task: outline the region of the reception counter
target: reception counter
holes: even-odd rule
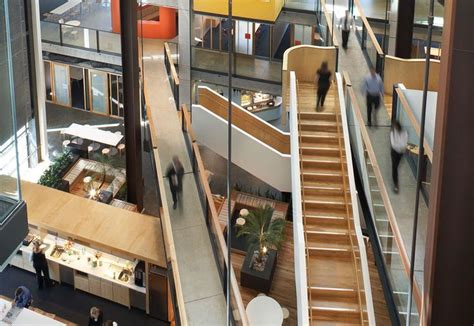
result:
[[[135,307],[145,310],[145,302],[146,288],[136,285],[134,281],[134,269],[137,265],[137,261],[130,261],[110,254],[104,253],[82,245],[48,234],[43,240],[51,278],[58,282],[73,285],[75,289],[81,290],[104,298],[129,307]],[[32,250],[32,243],[21,247],[16,256],[12,259],[11,264],[19,268],[22,268],[34,272],[33,264],[29,261]]]

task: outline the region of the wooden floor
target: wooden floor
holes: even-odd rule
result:
[[[288,222],[285,232],[286,236],[283,246],[278,252],[278,259],[272,286],[270,293],[268,295],[276,300],[282,307],[286,307],[290,313],[289,318],[284,321],[283,325],[297,325],[296,288],[295,282],[294,259],[293,232],[293,224]],[[240,272],[245,256],[237,253],[232,253],[232,263],[238,283],[240,284]],[[245,306],[255,297],[259,294],[259,291],[240,286],[241,295]]]
[[[357,284],[357,272],[355,263],[354,242],[351,238],[352,210],[348,188],[347,169],[342,134],[342,125],[338,116],[339,107],[336,88],[333,84],[327,95],[325,105],[316,112],[316,86],[310,83],[298,83],[298,107],[301,156],[303,211],[305,230],[308,272],[308,295],[311,323],[319,325],[365,324],[364,306],[360,300],[362,284]]]

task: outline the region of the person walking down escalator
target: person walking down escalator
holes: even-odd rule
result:
[[[408,135],[406,130],[403,130],[399,122],[396,120],[392,123],[392,127],[390,133],[391,152],[392,168],[393,189],[395,193],[398,193],[399,191],[398,168],[401,160],[406,149],[408,140]]]
[[[165,176],[169,179],[170,191],[172,195],[173,203],[173,209],[177,209],[178,197],[178,193],[182,193],[182,180],[184,173],[184,169],[182,164],[177,156],[173,156],[172,161],[168,166]]]
[[[326,61],[322,62],[321,66],[317,71],[317,98],[316,111],[319,111],[319,108],[324,106],[325,99],[328,91],[330,87],[331,77],[332,74],[328,67],[328,63]]]
[[[350,33],[353,23],[353,20],[349,11],[350,10],[346,10],[345,13],[344,17],[340,18],[339,26],[342,31],[342,46],[346,51],[347,47]]]
[[[41,240],[37,239],[33,243],[32,258],[33,266],[35,270],[39,289],[43,289],[45,283],[47,288],[53,285],[49,275],[49,270],[45,254],[44,253],[44,248],[41,246],[42,244]]]

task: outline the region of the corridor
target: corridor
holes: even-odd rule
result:
[[[165,185],[175,247],[188,322],[193,325],[226,325],[226,304],[206,225],[197,187],[179,121],[173,97],[164,65],[163,42],[158,40],[144,40],[144,69],[145,91],[147,95],[147,106],[151,114],[148,118],[155,127],[157,134],[151,137],[157,139],[157,144],[162,171],[160,175],[164,175],[167,167],[174,155],[178,156],[184,167],[183,190],[176,210],[171,209],[173,205],[167,179],[163,180]],[[213,313],[209,314],[212,309]]]

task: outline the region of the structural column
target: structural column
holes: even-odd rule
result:
[[[470,0],[453,0],[445,2],[445,10],[439,91],[436,117],[435,146],[433,162],[429,217],[425,260],[423,325],[473,325],[474,321],[474,276],[473,267],[474,247],[473,243],[474,225],[474,127],[474,111],[471,106],[474,101],[474,93],[471,87],[474,74],[474,2]]]
[[[414,22],[415,4],[415,0],[398,0],[396,33],[395,56],[402,58],[410,58],[411,56],[413,33]]]
[[[143,194],[142,155],[141,130],[140,91],[138,56],[137,21],[137,2],[128,0],[120,0],[120,14],[122,57],[123,80],[124,100],[124,115],[126,154],[127,182],[128,201],[137,205],[138,210],[141,211],[143,207]]]
[[[28,22],[31,27],[29,32],[30,36],[29,40],[30,44],[30,54],[31,70],[30,77],[32,80],[32,93],[34,98],[32,104],[35,109],[37,137],[37,146],[39,149],[39,161],[48,160],[48,146],[47,127],[46,110],[45,77],[42,50],[42,45],[40,19],[40,13],[39,0],[34,0],[25,2],[27,6],[27,12],[29,13]]]
[[[179,95],[181,104],[187,104],[189,109],[191,109],[191,53],[192,35],[191,28],[194,27],[190,0],[178,0],[178,23],[179,69],[179,76],[180,80]]]

